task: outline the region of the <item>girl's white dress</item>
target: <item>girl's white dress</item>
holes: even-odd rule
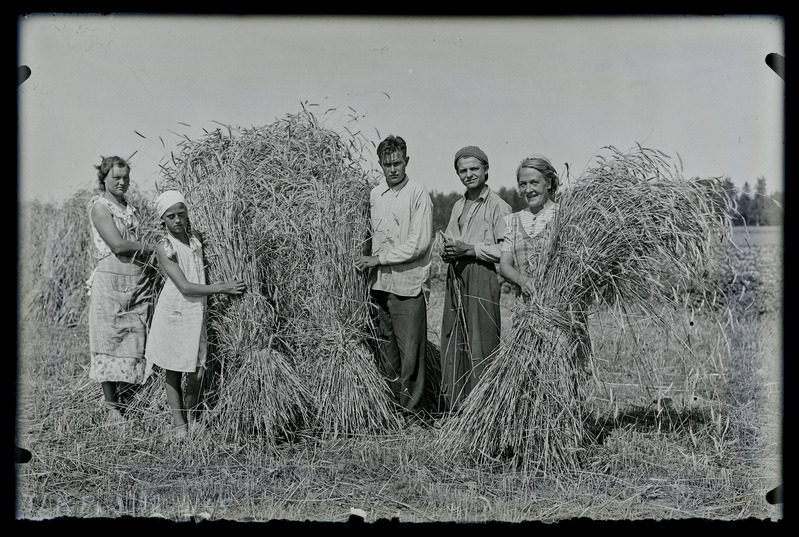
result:
[[[207,296],[184,296],[177,288],[170,278],[165,275],[165,282],[157,302],[146,344],[145,356],[147,361],[145,377],[151,375],[153,364],[164,369],[181,372],[194,372],[205,366],[207,351],[206,320]],[[202,246],[201,242],[191,234],[189,246],[167,233],[164,244],[167,255],[178,263],[189,282],[206,285]]]

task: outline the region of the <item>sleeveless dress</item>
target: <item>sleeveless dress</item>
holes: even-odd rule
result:
[[[138,241],[139,220],[135,208],[129,204],[124,208],[99,195],[91,198],[87,205],[93,257],[97,260],[97,264],[87,282],[89,297],[89,340],[91,356],[89,379],[99,382],[116,382],[139,383],[143,381],[145,368],[144,350],[150,301],[142,294],[133,292],[143,284],[146,277],[143,262],[132,257],[113,254],[97,230],[91,218],[92,208],[98,203],[108,210],[119,233],[125,240]]]
[[[534,216],[526,209],[512,214],[506,217],[506,232],[502,247],[503,251],[512,252],[514,267],[523,274],[532,274],[532,267],[537,264],[540,257],[544,252],[548,243],[550,232],[550,224],[557,214],[559,207],[555,202],[540,213]],[[521,295],[521,289],[515,285],[517,296]],[[527,227],[523,219],[527,220]],[[525,227],[530,228],[529,232]]]
[[[170,371],[186,372],[194,372],[205,366],[207,351],[206,318],[207,296],[184,296],[178,289],[170,278],[165,276],[165,282],[158,299],[153,316],[145,353],[147,362],[145,377],[149,377],[152,372],[153,364]],[[176,261],[189,282],[206,285],[202,244],[195,235],[190,235],[190,244],[187,245],[168,234],[162,240],[168,257]]]

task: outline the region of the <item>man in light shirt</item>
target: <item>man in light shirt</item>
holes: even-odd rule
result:
[[[505,232],[505,217],[511,213],[511,207],[487,186],[489,165],[487,155],[478,146],[467,146],[457,151],[454,161],[455,170],[466,190],[454,204],[446,231],[442,258],[448,265],[441,335],[442,385],[443,396],[449,410],[455,411],[476,385],[490,358],[499,345],[501,332],[500,295],[501,288],[496,266],[501,256],[501,245]]]
[[[425,188],[409,179],[406,170],[409,160],[406,143],[401,137],[390,135],[379,144],[376,152],[385,178],[370,192],[371,222],[371,255],[358,257],[354,264],[359,271],[370,271],[371,294],[377,307],[380,342],[380,363],[396,402],[411,415],[418,414],[425,384],[425,363],[427,343],[426,303],[429,298],[432,237],[432,201]]]

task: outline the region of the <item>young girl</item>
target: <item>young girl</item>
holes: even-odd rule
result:
[[[205,365],[207,349],[206,332],[206,312],[207,296],[219,293],[238,295],[245,291],[245,283],[240,279],[214,284],[206,284],[201,234],[191,231],[185,198],[178,191],[170,190],[160,194],[154,203],[167,232],[155,247],[159,265],[166,280],[157,302],[146,345],[145,355],[147,362],[145,375],[150,376],[153,364],[165,369],[167,400],[174,420],[176,438],[186,438],[189,432],[188,418],[194,431],[196,421],[193,410],[197,407]],[[182,375],[187,374],[185,405],[181,388]]]

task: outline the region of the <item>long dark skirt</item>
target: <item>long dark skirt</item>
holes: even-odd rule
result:
[[[494,264],[476,260],[461,260],[449,266],[445,294],[441,338],[442,395],[449,409],[454,411],[462,401],[474,388],[500,342],[501,326],[500,297],[500,284]]]

